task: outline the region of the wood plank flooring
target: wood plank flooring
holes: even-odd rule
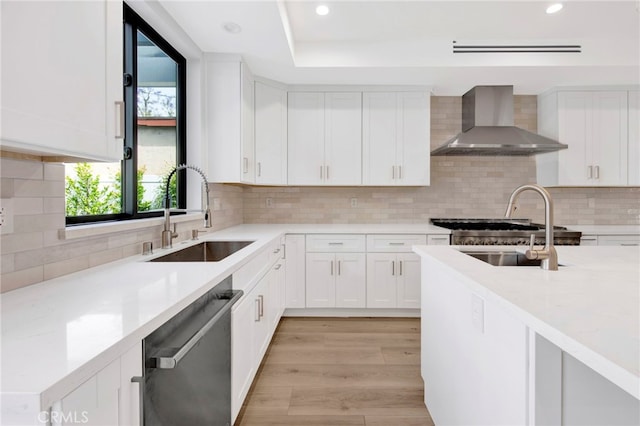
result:
[[[433,422],[423,402],[423,384],[420,374],[420,320],[411,318],[283,318],[277,330],[236,422],[235,426],[329,426],[333,425],[386,426],[433,426]]]

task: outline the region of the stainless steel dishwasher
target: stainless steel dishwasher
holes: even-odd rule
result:
[[[144,339],[145,374],[143,392],[143,420],[145,426],[196,425],[229,426],[231,422],[231,306],[243,295],[242,291],[232,291],[230,276],[164,324]]]

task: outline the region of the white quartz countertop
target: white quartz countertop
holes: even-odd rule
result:
[[[199,240],[256,240],[252,244],[219,262],[163,263],[148,263],[148,259],[170,252],[155,248],[153,256],[136,256],[5,293],[0,295],[1,315],[1,389],[4,402],[29,395],[38,398],[45,407],[74,389],[188,305],[256,256],[264,247],[286,233],[396,233],[449,234],[449,230],[426,224],[390,225],[367,225],[284,224],[280,225],[241,225],[201,236]],[[196,242],[174,243],[174,251]]]
[[[483,297],[492,299],[511,312],[533,330],[640,400],[640,247],[556,246],[561,266],[558,271],[545,271],[538,267],[502,267],[494,266],[462,253],[458,250],[500,250],[500,247],[474,247],[414,246],[414,251],[422,256],[428,256],[440,264],[456,272],[469,287]],[[514,247],[501,247],[512,251]]]

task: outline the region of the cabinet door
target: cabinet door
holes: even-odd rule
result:
[[[304,308],[306,303],[305,288],[305,259],[306,255],[305,248],[305,235],[286,235],[286,247],[285,251],[286,259],[286,274],[285,307],[290,308]]]
[[[412,253],[403,253],[397,255],[398,266],[397,279],[397,308],[420,308],[420,292],[421,280],[420,257]]]
[[[270,310],[273,306],[272,301],[272,287],[270,283],[272,269],[264,278],[260,280],[252,292],[254,303],[257,310],[257,316],[258,320],[254,323],[254,329],[253,333],[254,341],[254,353],[257,360],[255,364],[257,368],[267,349],[270,337]]]
[[[57,418],[62,420],[59,424],[66,425],[84,423],[94,425],[114,426],[119,424],[119,402],[120,380],[120,358],[110,364],[62,399]]]
[[[293,185],[318,185],[322,183],[325,175],[324,164],[324,93],[289,92],[288,97],[288,184]]]
[[[394,185],[396,174],[396,148],[398,131],[397,112],[398,108],[396,93],[363,93],[363,184],[368,185]]]
[[[120,115],[115,112],[123,98],[122,81],[122,2],[104,1],[76,2],[28,2],[12,1],[1,3],[2,62],[12,66],[3,67],[1,109],[2,120],[1,137],[4,150],[14,148],[43,154],[68,155],[84,158],[118,162],[122,157],[123,140],[115,138]]]
[[[287,98],[286,91],[255,81],[255,155],[256,161],[255,180],[256,184],[283,185],[287,183]]]
[[[366,305],[366,282],[365,278],[366,274],[365,257],[365,253],[345,253],[336,255],[336,278],[335,291],[336,307],[355,308],[364,308]]]
[[[232,322],[231,337],[231,355],[232,359],[231,384],[231,388],[232,396],[231,400],[232,408],[232,420],[235,420],[242,406],[242,404],[249,390],[256,371],[255,359],[257,350],[254,346],[254,325],[260,320],[258,303],[255,298],[254,292],[251,292],[232,308],[231,320]]]
[[[142,383],[130,381],[134,377],[141,377],[143,374],[143,363],[142,342],[139,342],[120,357],[120,370],[121,382],[119,412],[120,425],[125,426],[140,426],[140,411],[141,407],[140,398],[140,387],[145,385]]]
[[[251,183],[255,183],[255,157],[254,134],[254,86],[253,78],[246,65],[241,64],[241,71],[242,77],[241,82],[241,137],[242,157],[243,161],[242,168],[242,182]]]
[[[396,271],[398,267],[395,254],[381,253],[367,253],[367,302],[366,306],[369,308],[395,308],[397,305]]]
[[[430,98],[428,93],[418,92],[414,93],[398,93],[399,102],[398,125],[397,169],[396,176],[398,185],[429,185],[430,181]]]
[[[330,185],[361,185],[362,178],[362,94],[358,93],[325,93],[325,164],[324,183]]]
[[[307,253],[306,258],[306,307],[335,307],[336,303],[335,272],[336,273],[335,254],[331,253]]]
[[[629,125],[628,130],[628,185],[640,186],[640,91],[630,91],[628,94],[628,121]]]
[[[593,136],[592,160],[594,181],[599,185],[627,185],[627,177],[628,118],[627,109],[627,91],[613,91],[611,92],[593,92],[592,132]]]
[[[590,113],[592,106],[592,100],[589,92],[562,92],[558,94],[559,134],[559,142],[569,145],[567,149],[559,151],[559,162],[558,185],[582,185],[591,184],[593,173],[589,148],[591,141],[591,126]]]

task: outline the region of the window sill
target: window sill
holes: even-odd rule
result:
[[[101,223],[74,226],[58,230],[59,239],[64,240],[70,240],[103,235],[132,230],[142,229],[161,225],[165,222],[163,217],[154,217],[156,218],[142,219]],[[171,223],[180,223],[198,220],[204,220],[204,213],[188,213],[190,214],[173,216],[171,218]]]

